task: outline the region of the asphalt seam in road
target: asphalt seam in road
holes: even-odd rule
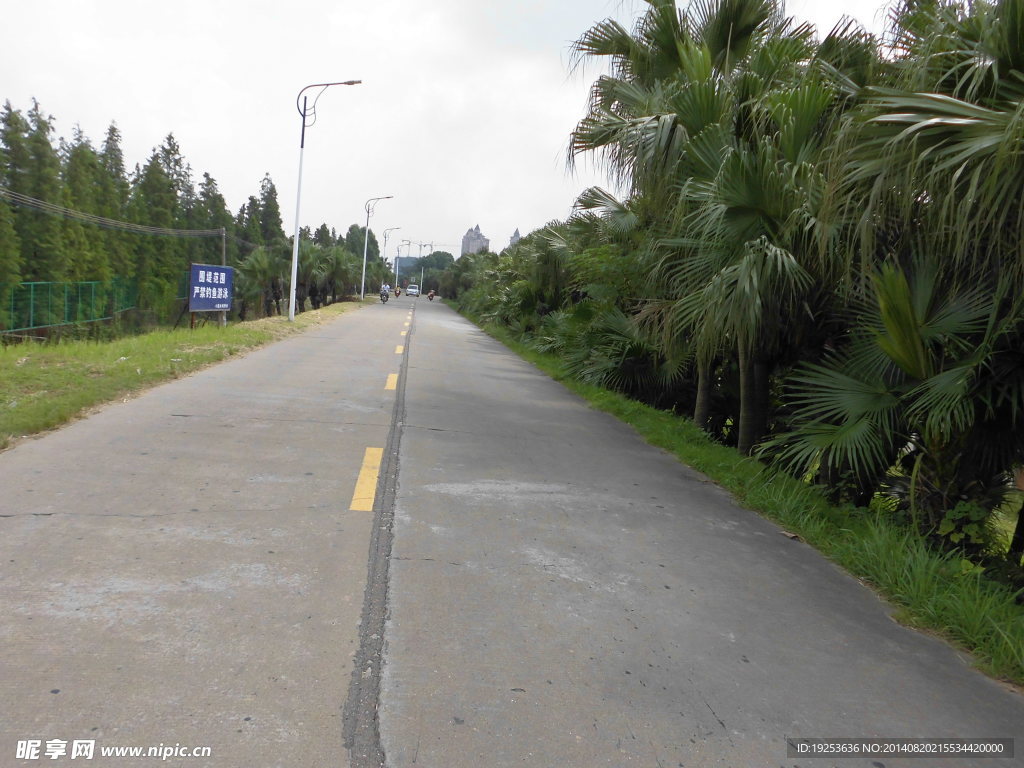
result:
[[[380,737],[378,711],[384,642],[384,633],[388,604],[389,564],[393,538],[394,509],[399,468],[399,450],[405,419],[405,389],[411,338],[409,333],[404,347],[390,429],[379,475],[368,559],[367,581],[360,626],[360,645],[355,657],[352,675],[342,721],[344,744],[348,752],[350,768],[383,768],[386,762]]]

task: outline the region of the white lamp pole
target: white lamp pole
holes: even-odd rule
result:
[[[300,143],[300,155],[297,188],[297,196],[295,220],[295,230],[293,246],[289,302],[289,321],[294,321],[295,311],[300,222],[299,216],[300,210],[305,130],[316,122],[316,103],[323,91],[333,85],[353,85],[360,84],[362,80],[352,80],[342,82],[308,85],[300,91],[297,98],[296,105],[302,119],[302,127]],[[309,111],[307,109],[307,98],[303,93],[312,88],[320,88]],[[312,118],[312,122],[307,122],[308,118]],[[298,106],[301,97],[301,107]]]
[[[424,268],[421,260],[421,270],[420,291],[422,292],[423,288]],[[428,243],[429,247],[428,256],[433,253],[434,247],[434,243]]]
[[[365,277],[367,257],[368,240],[369,230],[369,220],[375,206],[378,201],[386,199],[390,199],[394,196],[383,196],[369,199],[364,206],[367,214],[366,221],[366,228],[364,234],[364,247],[362,273],[361,289],[360,298],[363,299],[365,295]]]
[[[407,257],[411,257],[411,249],[412,241],[408,240],[403,240],[399,246],[399,255],[400,253],[400,249],[402,245],[408,245],[409,249],[408,250]],[[398,280],[398,276],[397,261],[396,263],[396,286],[400,285],[399,284]]]
[[[384,259],[386,262],[386,247],[389,235],[390,232],[402,228],[400,227],[393,227],[384,230],[383,234],[384,242],[383,246],[381,250]],[[396,256],[395,269],[397,278],[397,257]],[[397,279],[395,285],[397,286]]]

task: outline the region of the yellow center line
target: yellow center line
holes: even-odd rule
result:
[[[407,336],[408,331],[402,331],[400,335],[404,337]]]
[[[385,387],[385,390],[397,390],[398,373],[392,373],[387,376]]]
[[[409,327],[410,326],[410,322],[405,322],[404,325],[405,327]]]
[[[403,354],[404,350],[404,346],[402,345],[398,345],[395,349],[395,354]]]
[[[350,507],[350,511],[373,511],[380,466],[384,449],[375,447],[367,447],[364,456],[360,472],[357,480]]]

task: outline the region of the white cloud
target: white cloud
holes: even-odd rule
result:
[[[443,243],[456,254],[464,230],[478,224],[499,249],[517,226],[523,233],[568,214],[576,193],[603,179],[583,162],[579,178],[569,178],[564,167],[568,135],[583,113],[589,83],[600,69],[569,75],[569,43],[600,19],[613,15],[630,28],[640,0],[493,0],[489,4],[462,0],[299,0],[286,4],[268,0],[185,0],[172,4],[143,0],[35,0],[5,8],[5,44],[0,47],[1,97],[26,110],[33,96],[57,119],[58,134],[68,136],[77,122],[98,145],[112,119],[120,125],[128,166],[141,162],[172,131],[197,174],[211,173],[235,212],[269,171],[277,186],[286,229],[291,232],[295,203],[300,123],[294,100],[302,86],[317,82],[362,78],[363,85],[329,88],[319,100],[317,124],[307,131],[301,221],[314,227],[323,222],[340,230],[363,220],[365,199],[390,194],[396,198],[381,202],[370,225],[376,232],[399,225],[398,238]],[[803,1],[790,7],[823,18],[851,11],[870,23],[876,7]]]

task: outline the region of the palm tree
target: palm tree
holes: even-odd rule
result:
[[[872,275],[869,301],[859,309],[849,343],[819,364],[806,364],[793,379],[796,429],[767,443],[799,474],[817,471],[822,465],[847,469],[855,486],[871,491],[883,485],[899,487],[900,483],[886,477],[897,466],[907,480],[903,495],[911,516],[921,531],[962,538],[967,519],[948,516],[963,501],[989,512],[1007,492],[1009,470],[1024,451],[1021,409],[1024,402],[1024,373],[1019,344],[1020,320],[1004,309],[1008,300],[1018,312],[1024,298],[1011,298],[1011,280],[1004,278],[997,286],[965,287],[945,284],[926,255],[908,269],[885,263]]]
[[[280,301],[283,286],[287,278],[287,265],[274,249],[262,246],[253,250],[238,266],[238,289],[244,307],[251,303],[258,307],[262,304],[263,316],[272,316],[276,302]],[[277,311],[280,315],[280,306]]]
[[[320,295],[324,297],[330,297],[331,302],[338,301],[340,295],[346,295],[351,287],[357,282],[358,276],[356,269],[357,257],[345,248],[341,246],[334,246],[326,249],[318,264],[315,277]]]
[[[985,503],[976,490],[998,476],[1000,488],[1024,456],[1024,415],[1016,404],[1024,401],[1024,359],[1012,350],[1024,348],[1024,316],[1019,298],[1024,292],[1024,212],[1019,201],[1024,175],[1019,149],[1024,141],[1024,1],[1000,0],[993,2],[906,2],[895,11],[888,41],[894,56],[885,67],[883,85],[864,88],[862,104],[844,134],[843,175],[834,198],[837,219],[849,223],[846,238],[851,296],[877,309],[858,312],[860,325],[875,326],[886,315],[889,363],[903,373],[888,380],[886,392],[895,399],[886,413],[898,415],[901,456],[916,484],[911,498],[925,526],[937,527],[956,497],[941,488],[960,488],[963,496]],[[818,444],[820,462],[834,470],[844,467],[877,476],[894,449],[870,437],[871,413],[855,417],[851,405],[862,379],[840,379],[863,345],[857,331],[849,341],[850,348],[825,361],[827,368],[802,373],[797,387],[821,386],[831,371],[836,381],[818,392],[816,411],[805,398],[790,459],[802,454],[804,467],[812,444]],[[974,321],[985,326],[955,330],[933,313],[966,302],[985,309]],[[927,305],[899,306],[898,272],[916,297],[929,285]],[[971,347],[937,352],[930,345],[939,331]],[[977,429],[989,430],[990,439],[978,441]],[[1024,535],[1014,539],[1024,551]]]
[[[813,28],[782,18],[781,5],[769,0],[702,0],[680,13],[666,0],[648,0],[650,7],[631,36],[611,21],[597,25],[575,45],[578,54],[612,56],[614,72],[595,83],[589,112],[573,134],[572,153],[600,150],[613,173],[660,212],[659,235],[650,242],[660,253],[651,263],[651,295],[644,313],[646,321],[663,330],[667,341],[690,336],[696,351],[698,384],[694,419],[703,426],[708,422],[712,363],[718,354],[736,354],[741,394],[736,438],[740,451],[749,452],[765,428],[770,370],[808,327],[816,327],[833,278],[829,243],[831,232],[822,205],[828,180],[824,170],[832,136],[856,86],[839,68],[862,37],[846,25],[828,39],[829,58],[816,59]]]

